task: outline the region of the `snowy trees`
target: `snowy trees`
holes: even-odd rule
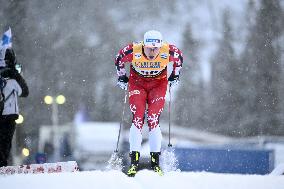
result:
[[[244,51],[244,55],[243,59],[248,65],[249,79],[251,82],[249,83],[253,91],[250,97],[249,115],[252,121],[247,127],[253,127],[257,126],[258,131],[251,132],[251,134],[280,134],[281,123],[280,108],[279,104],[280,100],[280,96],[279,90],[281,86],[280,79],[280,75],[283,74],[280,63],[281,57],[281,51],[279,47],[279,39],[281,32],[281,14],[281,7],[278,0],[268,1],[262,0],[260,6],[260,7],[256,14],[256,20],[250,31],[247,45]],[[249,86],[247,85],[246,89],[249,90]]]
[[[211,117],[212,125],[210,130],[213,130],[225,133],[225,134],[234,135],[233,133],[237,122],[238,124],[239,110],[240,105],[239,101],[238,88],[240,87],[238,84],[239,78],[236,57],[233,46],[233,36],[231,23],[229,11],[225,10],[223,14],[222,25],[222,35],[220,41],[219,39],[217,50],[212,60],[212,68],[211,89],[211,93],[213,96],[213,100],[211,108],[212,110]]]
[[[232,37],[228,29],[229,24],[226,20],[226,12],[224,16],[223,28],[224,32],[216,54],[212,62],[212,94],[214,94],[214,111],[212,119],[214,123],[213,127],[219,132],[231,135],[242,136],[244,135],[283,134],[284,130],[280,129],[283,125],[282,117],[280,111],[280,92],[281,84],[280,80],[283,68],[280,63],[281,57],[280,41],[281,27],[281,7],[278,0],[268,1],[263,0],[260,4],[260,7],[255,14],[255,21],[249,22],[247,43],[246,44],[240,58],[237,60],[234,54]],[[251,8],[248,10],[253,10],[252,4],[250,4]]]
[[[183,38],[184,42],[183,48],[185,59],[184,69],[182,71],[182,81],[176,98],[178,117],[175,122],[180,125],[202,129],[234,136],[271,135],[280,135],[284,134],[283,123],[283,104],[281,99],[284,97],[283,82],[283,50],[283,29],[283,11],[278,0],[268,1],[264,0],[255,5],[253,0],[248,2],[245,22],[243,24],[243,33],[246,33],[241,52],[236,50],[236,42],[245,36],[235,32],[229,9],[225,10],[222,16],[222,29],[217,44],[216,52],[212,55],[211,64],[211,75],[210,85],[204,85],[202,81],[196,79],[195,73],[200,76],[201,74],[196,67],[200,62],[193,36],[188,27],[185,30]]]
[[[199,63],[199,43],[193,36],[191,26],[190,24],[187,24],[185,30],[183,34],[183,47],[182,45],[184,60],[185,62],[181,74],[181,83],[178,89],[175,101],[175,110],[174,108],[175,115],[174,117],[177,124],[184,126],[202,128],[206,128],[205,120],[207,112],[204,106],[206,106],[205,92],[204,87],[201,76],[201,66]]]

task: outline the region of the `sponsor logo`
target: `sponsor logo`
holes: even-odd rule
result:
[[[155,43],[161,43],[161,40],[159,39],[146,39],[146,42],[152,43],[150,42]]]
[[[140,59],[142,55],[140,54],[142,53],[135,53],[135,57],[136,59]]]
[[[168,56],[167,53],[163,53],[159,56],[162,57],[160,58],[167,59]]]
[[[129,97],[131,97],[131,96],[136,94],[140,94],[140,91],[138,90],[134,90],[129,92]]]
[[[134,65],[139,68],[161,68],[161,62],[134,62]]]

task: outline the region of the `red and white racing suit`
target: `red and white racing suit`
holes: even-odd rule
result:
[[[115,60],[116,67],[118,76],[126,75],[125,63],[130,63],[129,90],[129,99],[130,109],[133,115],[132,125],[130,129],[130,134],[129,138],[130,146],[130,151],[140,151],[142,139],[141,131],[144,123],[146,104],[148,105],[147,119],[149,130],[149,134],[150,152],[160,152],[162,136],[159,124],[159,118],[164,108],[166,91],[168,82],[167,77],[167,66],[169,62],[173,62],[173,72],[175,75],[179,75],[183,60],[182,53],[175,45],[165,43],[163,44],[157,57],[153,60],[148,60],[143,51],[143,42],[128,44],[127,46],[120,50]]]

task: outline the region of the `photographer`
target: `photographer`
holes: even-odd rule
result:
[[[1,86],[2,106],[0,118],[0,167],[7,166],[8,162],[9,152],[10,154],[12,140],[15,130],[16,123],[15,122],[19,115],[18,101],[18,97],[27,97],[29,93],[28,87],[25,81],[21,75],[20,76],[21,68],[17,63],[15,54],[12,48],[5,48],[0,46],[2,53],[0,53],[0,61],[2,61],[0,69],[1,83],[0,81]]]

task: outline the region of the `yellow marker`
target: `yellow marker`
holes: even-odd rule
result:
[[[53,97],[48,95],[49,96],[45,96],[44,98],[44,102],[49,105],[53,103]]]
[[[56,102],[59,104],[64,104],[66,100],[65,96],[61,95],[60,95],[56,97]]]
[[[17,120],[14,121],[18,124],[22,124],[24,120],[23,116],[20,114],[19,115],[19,116]]]
[[[24,148],[22,150],[22,154],[26,157],[28,157],[30,153],[29,150],[30,149]]]

